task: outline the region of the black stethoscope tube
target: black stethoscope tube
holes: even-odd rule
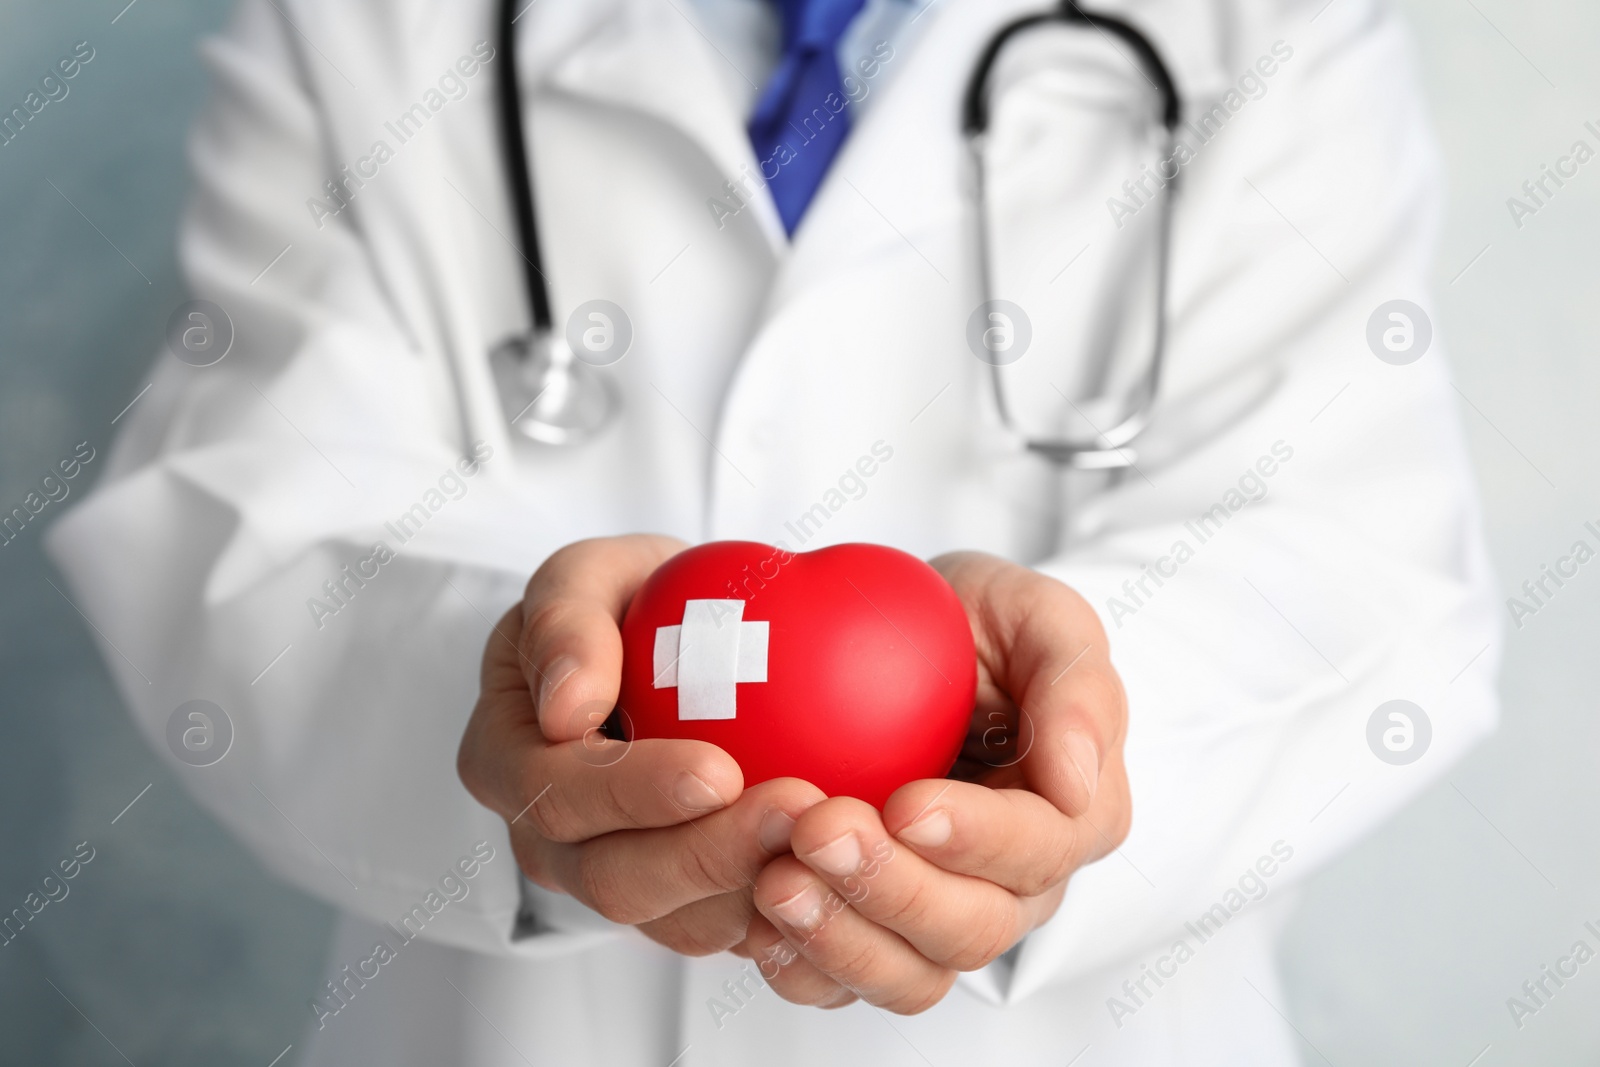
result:
[[[501,60],[496,73],[505,168],[511,191],[524,265],[525,286],[536,335],[550,333],[553,321],[539,240],[537,214],[524,129],[515,41],[518,0],[501,0],[497,32]]]
[[[1113,16],[1090,14],[1081,9],[1071,0],[1064,0],[1056,11],[1023,17],[1005,26],[992,37],[982,52],[969,80],[962,107],[962,130],[968,138],[986,133],[989,121],[988,89],[993,68],[1004,48],[1014,36],[1036,26],[1055,21],[1076,24],[1114,35],[1134,50],[1144,70],[1162,98],[1162,123],[1169,132],[1175,129],[1180,118],[1180,98],[1171,74],[1153,45],[1145,35],[1128,23]]]

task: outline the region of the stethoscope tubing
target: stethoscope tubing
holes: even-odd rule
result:
[[[533,187],[518,75],[515,22],[518,16],[518,0],[501,0],[497,28],[498,47],[502,58],[496,72],[500,123],[506,174],[511,190],[521,255],[524,261],[524,281],[535,335],[551,333],[553,320],[539,237],[536,200]]]
[[[518,72],[515,25],[519,0],[500,0],[496,34],[501,57],[496,73],[504,164],[511,193],[532,330],[522,350],[525,362],[540,358],[541,392],[511,420],[527,435],[550,445],[583,439],[588,433],[569,435],[558,426],[522,425],[522,421],[547,389],[566,397],[579,385],[564,341],[555,335],[548,282],[544,267]],[[979,289],[985,305],[992,301],[992,289],[983,150],[989,126],[991,75],[1007,44],[1020,33],[1054,21],[1081,26],[1118,39],[1131,50],[1161,99],[1160,118],[1171,154],[1182,103],[1171,73],[1150,40],[1131,24],[1113,16],[1086,13],[1072,0],[1064,0],[1055,10],[1021,17],[1002,27],[984,47],[970,77],[961,104],[961,128],[972,160]],[[1136,460],[1126,446],[1148,426],[1161,376],[1166,342],[1166,306],[1172,208],[1178,175],[1165,182],[1158,223],[1157,305],[1154,350],[1134,394],[1131,412],[1112,428],[1098,430],[1096,443],[1032,437],[1016,426],[1004,390],[1000,365],[990,364],[990,383],[1001,424],[1031,451],[1057,464],[1082,469],[1107,469],[1131,466]]]
[[[1138,29],[1117,17],[1084,12],[1073,0],[1064,0],[1055,11],[1024,16],[1002,27],[986,44],[972,72],[962,102],[961,123],[973,171],[974,213],[979,290],[985,306],[993,299],[984,153],[990,118],[989,91],[994,70],[1007,44],[1020,33],[1054,22],[1078,25],[1119,39],[1130,48],[1161,99],[1160,122],[1165,131],[1166,157],[1170,157],[1181,115],[1181,99],[1172,75],[1152,42]],[[1172,207],[1179,176],[1166,180],[1158,222],[1156,320],[1153,353],[1136,388],[1130,412],[1115,426],[1102,430],[1095,426],[1097,442],[1088,443],[1029,436],[1016,424],[1005,392],[1001,364],[990,363],[990,386],[1001,424],[1023,443],[1026,449],[1059,465],[1082,469],[1114,469],[1132,466],[1137,460],[1127,446],[1147,427],[1153,410],[1165,355],[1167,289]]]

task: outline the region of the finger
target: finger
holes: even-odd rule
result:
[[[901,1014],[916,1014],[939,1002],[954,982],[955,972],[930,960],[899,935],[861,916],[846,901],[797,858],[783,855],[768,865],[757,878],[754,899],[757,909],[783,933],[787,941],[816,968],[868,1002]]]
[[[957,553],[934,560],[934,564],[958,592],[972,617],[982,671],[1002,693],[1014,700],[1023,719],[1018,737],[1029,747],[1018,768],[1027,785],[1070,814],[1084,813],[1092,806],[1108,756],[1122,745],[1127,725],[1127,704],[1120,678],[1110,662],[1107,636],[1093,608],[1074,590],[1053,578],[997,558],[975,553]]]
[[[1031,746],[1022,756],[1021,768],[1028,786],[1069,814],[1082,814],[1093,805],[1107,755],[1121,746],[1127,723],[1127,702],[1119,677],[1109,661],[1109,643],[1092,609],[1070,587],[1018,567],[1026,577],[1026,592],[1012,591],[1022,603],[1020,624],[1015,631],[1000,684],[1014,696],[1031,732]]]
[[[1086,646],[1050,677],[1051,665],[1062,662],[1059,657],[1020,685],[1022,714],[1029,716],[1033,743],[1022,756],[1019,767],[1028,786],[1070,815],[1081,815],[1095,806],[1110,756],[1120,753],[1127,722],[1127,705],[1120,679],[1109,663],[1093,646]]]
[[[856,995],[819,970],[795,949],[766,917],[758,913],[750,920],[750,927],[740,953],[754,962],[762,978],[783,999],[792,1003],[828,1009],[842,1007],[858,999]]]
[[[739,948],[745,941],[750,921],[756,914],[749,889],[740,889],[693,902],[659,918],[637,925],[640,932],[673,951],[691,957],[699,957]]]
[[[519,644],[525,677],[543,733],[553,741],[574,740],[598,725],[616,704],[622,663],[622,647],[619,624],[630,600],[641,584],[660,564],[685,547],[679,540],[657,535],[631,535],[578,542],[556,551],[532,576],[525,591],[523,627]]]
[[[942,966],[965,971],[985,966],[1015,944],[1032,928],[1033,909],[1011,892],[987,879],[946,870],[891,840],[875,808],[852,798],[835,798],[812,807],[799,819],[791,840],[795,856],[815,872],[862,917],[901,936],[922,955]]]
[[[497,621],[488,638],[480,671],[480,693],[457,750],[457,774],[472,796],[485,806],[500,812],[520,810],[526,799],[517,799],[515,776],[509,773],[518,765],[514,757],[544,742],[536,726],[518,658],[517,642],[522,628],[522,605],[519,600]]]
[[[518,829],[560,842],[580,842],[614,831],[672,826],[726,807],[742,794],[742,773],[731,755],[709,742],[677,739],[643,739],[627,742],[595,738],[553,745],[524,737],[524,744],[504,746],[484,757],[493,767],[482,775],[494,783],[475,795]],[[485,739],[492,745],[492,732]]]
[[[723,811],[668,828],[610,833],[575,846],[533,847],[532,858],[542,884],[551,883],[613,921],[633,925],[658,919],[697,901],[735,891],[750,891],[761,869],[789,847],[789,836],[796,819],[824,796],[816,787],[797,779],[777,779],[752,787],[736,804]]]
[[[922,779],[902,787],[889,798],[882,812],[885,830],[920,857],[948,872],[984,879],[1019,897],[1033,897],[1064,882],[1077,868],[1094,856],[1095,834],[1085,823],[1072,819],[1043,797],[1024,789],[994,789],[980,784]]]
[[[511,609],[496,628],[485,655],[481,693],[462,740],[457,759],[458,774],[473,797],[514,825],[518,823],[556,841],[577,841],[615,830],[670,825],[728,805],[741,794],[743,778],[737,763],[724,750],[705,742],[667,739],[613,740],[594,730],[573,741],[551,745],[534,720],[519,668],[508,652],[503,632],[517,620],[520,608]]]
[[[1132,799],[1121,746],[1110,753],[1104,761],[1099,789],[1089,810],[1073,819],[1076,825],[1088,827],[1088,832],[1079,836],[1086,842],[1083,863],[1093,862],[1116,850],[1127,838],[1131,828],[1132,814]]]

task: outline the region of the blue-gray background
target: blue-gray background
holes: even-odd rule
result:
[[[82,620],[57,591],[40,551],[39,522],[0,552],[0,910],[9,910],[81,839],[99,851],[61,904],[48,907],[0,956],[0,1064],[266,1065],[299,1036],[332,919],[328,909],[270,881],[247,854],[199,811],[126,720]],[[1600,737],[1595,710],[1600,684],[1600,575],[1587,569],[1509,640],[1502,689],[1506,706],[1501,732],[1416,803],[1308,885],[1282,946],[1290,1016],[1305,1038],[1306,1063],[1546,1065],[1600,1063],[1600,962],[1590,964],[1519,1030],[1504,1002],[1600,919]],[[1600,471],[1596,471],[1600,265],[1600,160],[1590,163],[1519,231],[1504,201],[1585,133],[1583,120],[1600,121],[1600,10],[1589,0],[1401,0],[1412,20],[1433,108],[1451,168],[1452,196],[1437,269],[1437,321],[1450,347],[1502,586],[1507,596],[1600,518]],[[194,41],[225,19],[230,0],[9,1],[0,7],[0,103],[8,110],[80,39],[96,48],[96,58],[0,157],[0,501],[8,510],[79,440],[103,450],[114,418],[142,389],[168,313],[182,300],[171,241],[185,186],[181,138],[205,92]]]

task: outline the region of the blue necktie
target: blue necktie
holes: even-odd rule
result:
[[[792,235],[835,156],[843,145],[850,126],[847,102],[836,55],[837,44],[865,0],[777,0],[781,12],[784,47],[782,59],[764,90],[749,123],[750,138],[786,230]]]

